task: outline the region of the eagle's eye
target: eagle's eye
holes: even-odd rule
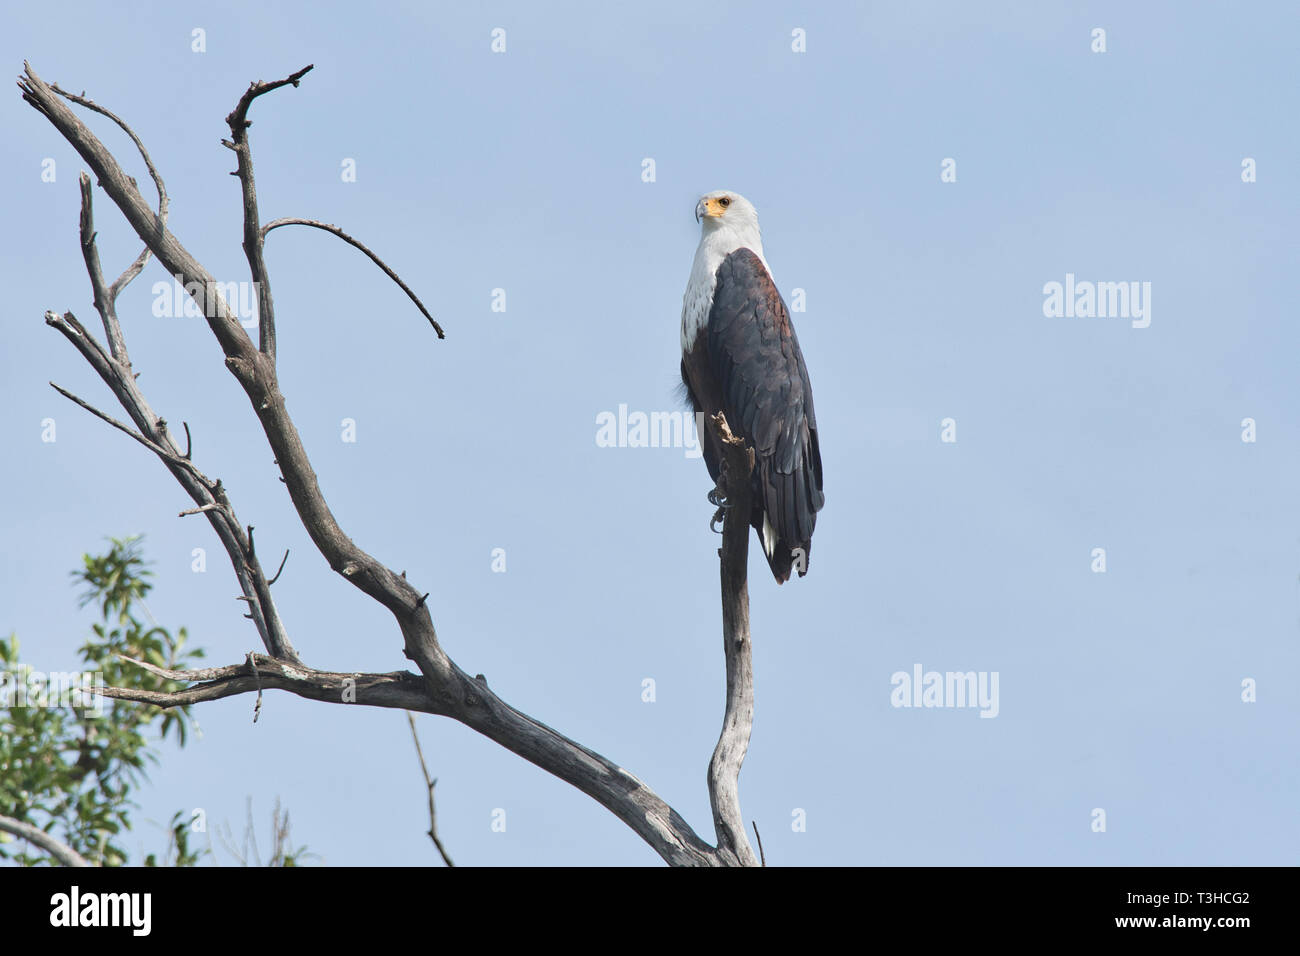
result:
[[[727,197],[722,197],[719,201],[720,205],[724,207],[724,208],[729,206],[731,202],[731,199]]]

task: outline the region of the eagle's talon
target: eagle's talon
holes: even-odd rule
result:
[[[720,489],[716,487],[707,494],[708,502],[718,508],[723,509],[729,506],[725,497],[720,493]]]
[[[724,532],[716,526],[718,522],[723,521],[726,511],[726,505],[718,507],[718,508],[710,522],[710,530],[717,534],[721,534]]]

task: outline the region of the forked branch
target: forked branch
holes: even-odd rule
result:
[[[301,78],[314,67],[310,64],[286,78],[269,83],[253,82],[241,97],[235,109],[225,118],[231,131],[231,140],[226,143],[237,155],[237,175],[241,184],[244,212],[244,234],[243,245],[258,298],[259,336],[259,348],[274,366],[276,355],[275,319],[269,277],[263,255],[264,236],[259,227],[259,216],[251,153],[246,132],[251,125],[247,113],[254,99],[277,88],[287,85],[298,86]]]
[[[708,776],[719,846],[710,846],[658,795],[622,767],[514,708],[455,664],[439,645],[426,594],[351,541],[330,511],[277,382],[275,316],[263,246],[265,234],[281,225],[300,224],[328,230],[363,251],[406,291],[441,336],[442,331],[410,289],[369,250],[337,228],[311,220],[287,219],[260,226],[248,131],[248,110],[257,96],[298,82],[311,66],[272,83],[252,83],[227,119],[232,138],[224,143],[236,153],[243,211],[244,247],[259,298],[259,341],[255,346],[220,293],[213,277],[166,227],[166,193],[137,137],[131,133],[159,187],[160,206],[153,210],[112,154],[60,99],[65,96],[26,67],[19,83],[24,99],[46,118],[86,161],[103,189],[166,271],[179,279],[199,306],[225,357],[225,363],[247,395],[282,474],[287,493],[307,533],[332,570],[391,611],[408,655],[421,672],[378,674],[324,672],[301,663],[288,640],[254,550],[251,527],[240,524],[222,482],[207,478],[192,461],[190,441],[183,452],[138,389],[112,307],[120,282],[105,289],[96,254],[88,180],[83,186],[82,248],[110,345],[106,350],[71,313],[46,313],[46,321],[73,343],[127,411],[135,430],[60,389],[62,393],[124,432],[158,456],[197,506],[183,513],[204,515],[224,543],[269,656],[249,654],[241,664],[195,671],[165,671],[138,661],[139,666],[191,686],[172,693],[106,688],[105,695],[169,707],[243,694],[278,688],[317,701],[398,708],[452,717],[588,794],[621,819],[671,865],[752,865],[755,861],[739,819],[737,778],[748,742],[752,711],[745,570],[747,527],[739,517],[727,520],[722,565],[728,689],[727,718]],[[747,513],[748,470],[753,460],[732,442],[726,454],[744,459],[726,493]],[[121,120],[101,108],[91,106],[125,128]]]

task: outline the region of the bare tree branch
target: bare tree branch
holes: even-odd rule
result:
[[[158,216],[165,222],[167,218],[169,199],[164,183],[145,146],[137,134],[117,115],[83,96],[64,91],[55,83],[50,87],[53,91],[71,101],[107,117],[115,122],[130,138],[141,155],[159,196]],[[149,254],[147,246],[138,259],[129,266],[114,284],[114,290],[119,291],[142,271]]]
[[[752,650],[750,636],[747,578],[749,525],[752,503],[751,475],[754,465],[754,452],[741,437],[733,435],[722,412],[709,418],[723,454],[719,485],[727,502],[722,547],[719,551],[727,693],[723,727],[708,770],[709,791],[719,848],[728,847],[746,867],[760,864],[749,843],[740,807],[738,779],[751,735],[753,716]]]
[[[274,220],[261,228],[262,239],[271,231],[286,225],[303,225],[329,232],[362,251],[391,279],[401,288],[431,324],[439,339],[445,339],[445,333],[416,294],[400,277],[370,249],[335,225],[304,218],[291,217]]]
[[[25,99],[39,109],[89,164],[103,188],[170,275],[178,276],[192,293],[225,354],[227,366],[248,395],[281,469],[292,502],[314,543],[335,571],[390,610],[402,623],[417,610],[418,591],[355,545],[339,526],[324,499],[294,423],[289,416],[277,382],[273,363],[252,344],[242,325],[218,293],[216,280],[184,247],[149,208],[133,182],[109,152],[28,66],[19,83]],[[403,627],[408,639],[408,653],[425,669],[450,678],[448,664],[437,645],[427,612],[416,625]],[[241,103],[257,93],[252,87]]]
[[[107,423],[131,437],[167,462],[180,461],[176,456],[172,455],[169,451],[133,429],[103,412],[71,392],[63,388],[56,383],[50,382],[51,387],[68,399]],[[180,514],[197,513],[219,507],[214,503]],[[56,322],[49,322],[56,325],[60,317],[55,316]],[[47,323],[49,318],[54,313],[47,313]]]
[[[261,680],[261,676],[256,665],[255,655],[250,651],[246,657],[246,662],[251,672],[255,682],[256,688],[256,701],[254,709],[252,722],[256,723],[260,714],[263,698],[263,686]],[[249,528],[251,537],[251,527]]]
[[[255,98],[287,84],[298,87],[300,79],[314,67],[310,64],[287,78],[270,83],[254,82],[241,97],[236,107],[226,118],[231,134],[230,147],[234,150],[237,160],[236,174],[240,180],[243,199],[244,217],[244,233],[243,246],[258,297],[259,349],[274,367],[276,357],[276,339],[274,309],[269,277],[263,256],[264,234],[259,227],[259,215],[251,152],[247,137],[247,129],[252,125],[246,115]]]
[[[423,679],[418,675],[403,671],[378,674],[328,672],[262,655],[249,655],[249,659],[239,664],[185,671],[162,668],[144,661],[126,657],[121,658],[157,676],[174,681],[195,682],[193,686],[172,692],[154,691],[132,688],[106,687],[101,690],[104,696],[116,699],[131,700],[168,708],[249,693],[257,693],[264,688],[285,690],[304,698],[328,703],[351,704],[432,712]]]
[[[427,789],[430,821],[430,826],[428,834],[444,862],[449,868],[455,865],[440,839],[437,828],[437,821],[435,799],[436,778],[431,778],[423,755],[413,714],[408,710],[407,715],[418,758]]]
[[[50,854],[64,867],[88,867],[92,865],[75,850],[34,825],[6,816],[0,815],[0,831],[6,831],[31,843]]]
[[[271,577],[268,581],[268,586],[274,585],[279,578],[284,569],[286,563],[289,556],[289,549],[286,548],[284,556],[274,576]]]
[[[188,459],[182,456],[166,427],[166,423],[153,412],[129,368],[109,355],[71,312],[60,315],[52,311],[45,314],[46,323],[61,332],[81,353],[112,391],[139,429],[137,433],[55,384],[50,384],[63,395],[138,441],[158,456],[208,519],[225,548],[250,608],[250,614],[268,651],[275,656],[296,662],[298,658],[270,597],[270,589],[259,563],[249,554],[244,531],[219,481],[210,480]]]
[[[115,311],[115,299],[105,284],[95,240],[96,236],[93,223],[92,189],[89,177],[84,172],[78,177],[81,196],[80,237],[83,255],[92,287],[94,307],[101,317],[112,357],[120,363],[130,366],[121,329]]]
[[[143,269],[151,253],[147,245],[109,288],[104,287],[97,254],[94,248],[94,233],[89,179],[83,173],[80,179],[82,198],[82,245],[95,296],[95,307],[103,319],[111,353],[115,359],[129,367],[129,363],[114,305],[120,293]],[[130,137],[142,158],[158,192],[158,216],[164,224],[168,218],[169,200],[164,183],[143,143],[136,133],[117,115],[82,96],[64,91],[55,84],[50,88],[65,98],[111,119]]]
[[[313,670],[300,662],[286,639],[251,544],[221,484],[199,476],[174,442],[136,387],[134,376],[99,345],[70,314],[48,320],[72,342],[113,391],[143,436],[167,452],[164,462],[198,506],[220,505],[204,512],[226,547],[271,657],[251,656],[236,671],[205,679],[173,694],[106,687],[104,695],[168,707],[274,688],[328,703],[355,703],[439,714],[459,721],[588,794],[621,819],[671,865],[726,866],[754,863],[742,826],[737,837],[730,821],[739,814],[734,785],[748,737],[749,713],[733,723],[734,692],[729,692],[725,741],[744,731],[739,754],[729,748],[710,773],[710,785],[723,787],[722,796],[712,798],[720,835],[716,849],[702,840],[676,811],[626,769],[515,709],[451,661],[439,643],[424,593],[355,544],[342,530],[328,506],[276,379],[273,307],[261,249],[252,163],[247,141],[247,110],[254,98],[281,86],[294,85],[310,67],[274,83],[252,83],[228,118],[238,159],[244,211],[244,243],[258,288],[263,331],[256,347],[219,293],[214,277],[191,255],[146,202],[110,152],[27,64],[19,82],[24,99],[46,118],[86,161],[103,189],[168,273],[178,278],[198,304],[225,356],[225,363],[247,395],[281,471],[288,495],[306,531],[331,568],[392,613],[410,658],[422,674],[342,674]],[[749,687],[747,625],[739,668],[734,675],[729,641],[728,686]]]

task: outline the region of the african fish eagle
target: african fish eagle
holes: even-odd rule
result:
[[[729,428],[755,450],[751,523],[778,584],[788,581],[793,565],[801,577],[806,573],[817,513],[824,505],[822,470],[809,376],[789,315],[764,258],[756,210],[746,198],[726,190],[703,195],[696,207],[696,219],[702,222],[702,234],[684,298],[681,329],[683,382],[696,414],[724,412]],[[711,430],[705,427],[700,438],[709,474],[717,483],[722,455]]]

